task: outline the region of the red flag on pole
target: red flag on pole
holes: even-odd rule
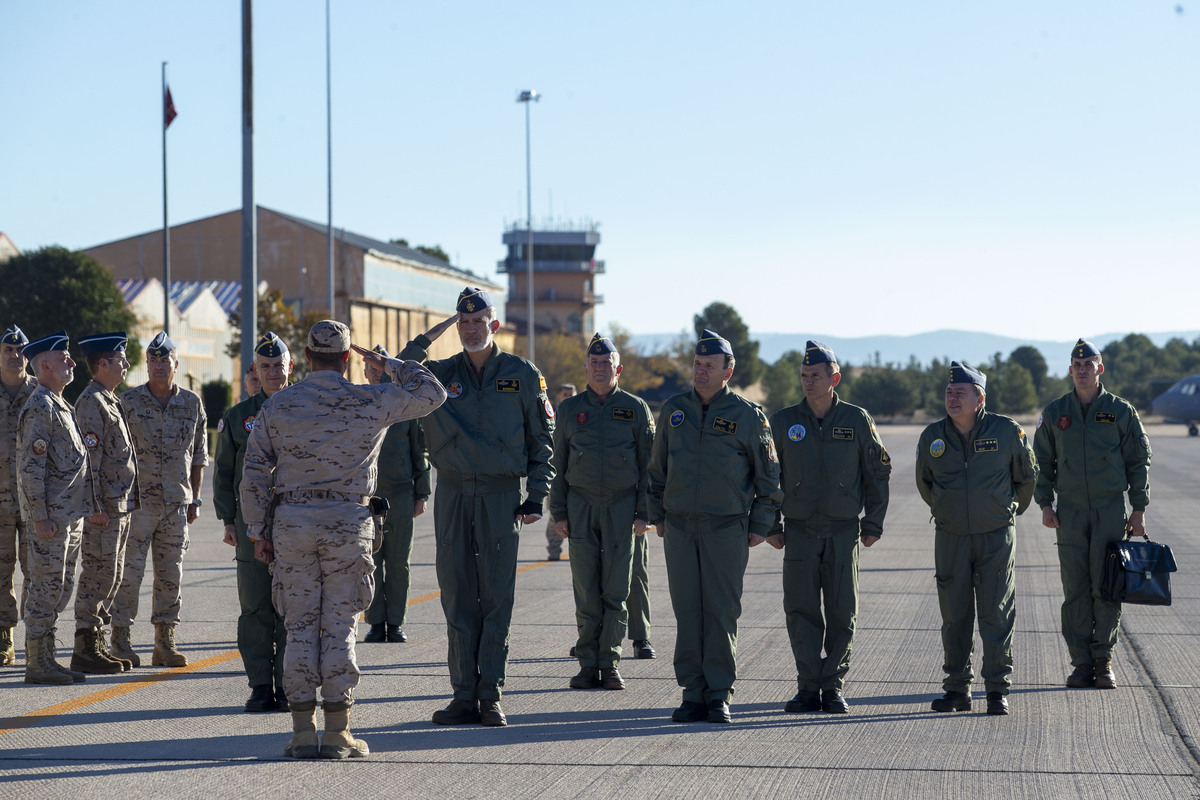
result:
[[[164,129],[169,128],[169,126],[178,114],[173,102],[169,86],[165,92],[164,98],[163,121]]]

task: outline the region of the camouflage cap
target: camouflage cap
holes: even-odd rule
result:
[[[349,328],[344,324],[335,320],[321,320],[313,325],[308,335],[308,349],[315,353],[340,353],[347,352],[350,348],[351,341]]]

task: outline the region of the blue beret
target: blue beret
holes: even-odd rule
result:
[[[63,351],[67,350],[69,337],[65,330],[61,330],[30,342],[23,347],[23,354],[26,358],[31,359],[42,353],[58,350]]]
[[[97,334],[82,337],[77,341],[83,356],[104,352],[125,352],[128,339],[125,331],[111,333]]]
[[[460,294],[456,309],[460,313],[471,313],[479,311],[492,307],[493,303],[488,292],[479,288],[466,287]]]
[[[977,385],[982,389],[986,389],[986,376],[980,371],[969,366],[966,362],[952,361],[950,368],[950,375],[948,383],[969,383]]]
[[[253,352],[257,355],[270,358],[281,357],[287,358],[290,354],[288,347],[274,332],[268,331],[262,335],[256,344]]]
[[[380,355],[385,358],[391,358],[391,356],[387,349],[381,345],[375,345],[372,351]]]
[[[805,354],[803,360],[803,365],[813,365],[825,363],[836,363],[836,357],[832,349],[822,343],[811,340],[807,340]]]
[[[1071,358],[1089,358],[1093,356],[1101,356],[1100,352],[1090,341],[1080,338],[1072,350]]]
[[[151,341],[146,349],[147,355],[159,357],[169,355],[177,349],[176,345],[165,332],[159,332]]]
[[[29,342],[28,338],[20,328],[14,324],[7,329],[0,337],[0,343],[20,345],[25,345]]]
[[[594,336],[589,345],[587,351],[587,355],[604,355],[617,352],[617,349],[611,340],[597,332]]]
[[[695,355],[707,355],[724,354],[733,355],[730,343],[715,332],[707,329],[703,329],[695,350]]]

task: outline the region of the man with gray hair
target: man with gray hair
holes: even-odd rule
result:
[[[14,589],[14,575],[19,563],[23,577],[23,595],[28,591],[28,576],[26,535],[21,521],[15,465],[17,458],[16,444],[19,414],[25,403],[38,385],[38,381],[26,371],[28,361],[21,351],[30,341],[18,326],[12,325],[0,335],[0,404],[0,666],[15,666],[14,628],[23,611],[24,601],[18,604]]]

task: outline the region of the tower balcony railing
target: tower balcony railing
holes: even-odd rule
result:
[[[535,258],[533,262],[534,272],[597,274],[605,273],[605,262],[601,260],[579,261],[555,261],[539,260]],[[518,274],[526,272],[528,268],[528,260],[511,257],[497,262],[497,273]]]
[[[585,292],[581,294],[566,294],[557,291],[543,290],[534,295],[536,303],[557,304],[573,304],[583,306],[590,306],[604,303],[604,295],[590,292]],[[511,304],[522,307],[526,301],[527,295],[523,292],[509,293],[507,300]]]

